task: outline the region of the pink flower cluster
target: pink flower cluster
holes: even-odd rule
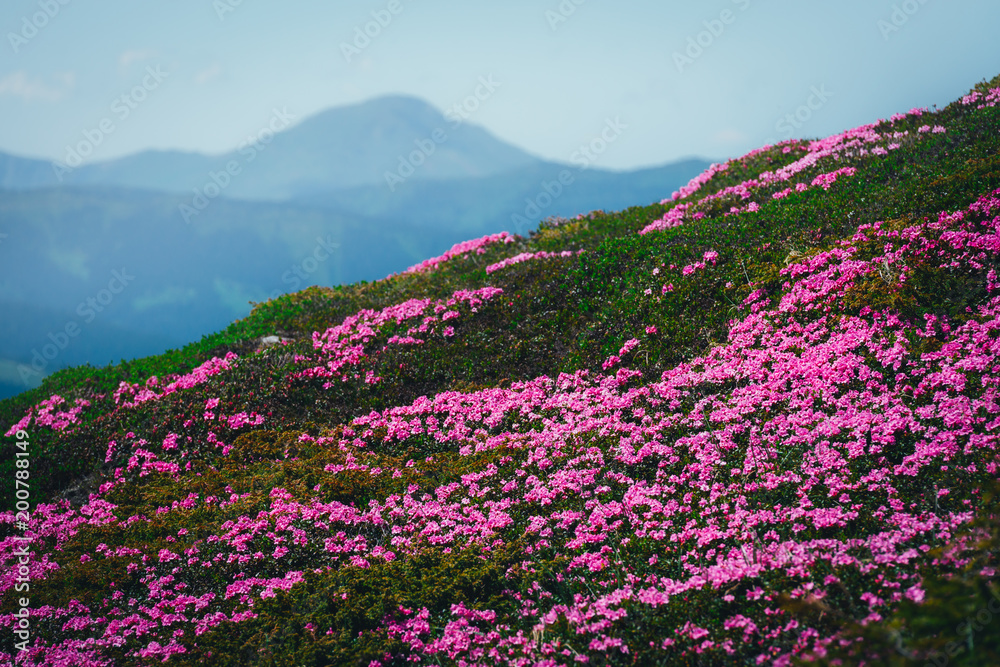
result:
[[[160,383],[156,376],[150,377],[144,385],[121,382],[113,395],[116,404],[120,404],[126,407],[134,407],[148,401],[157,400],[181,390],[189,389],[204,383],[211,377],[231,368],[239,357],[234,353],[228,351],[224,358],[214,357],[195,368],[191,372],[178,377],[165,385],[159,393],[156,391]],[[127,397],[132,397],[132,401],[126,401]]]
[[[686,214],[691,205],[689,204],[681,204],[669,210],[659,219],[643,228],[639,233],[643,235],[653,231],[657,231],[680,226],[683,222]]]
[[[723,164],[714,163],[708,167],[705,171],[692,179],[687,185],[682,187],[677,191],[673,193],[670,200],[665,200],[661,203],[668,203],[668,201],[674,201],[685,198],[696,192],[706,183],[717,174],[726,171],[730,166],[728,162]]]
[[[696,201],[679,205],[667,211],[663,217],[644,227],[639,233],[642,235],[679,226],[685,221],[689,208],[715,200],[734,197],[741,201],[749,200],[760,190],[790,180],[802,172],[817,167],[821,162],[838,161],[844,158],[871,154],[882,156],[902,146],[898,141],[908,136],[908,132],[888,131],[882,134],[875,130],[883,121],[872,124],[864,125],[824,139],[810,142],[804,149],[805,155],[776,170],[763,172],[757,177],[723,188]],[[814,177],[809,185],[803,182],[794,184],[795,192],[803,192],[811,186],[828,190],[840,177],[855,175],[856,167],[843,167]],[[730,163],[720,165],[714,164],[674,195],[671,200],[663,200],[662,204],[688,197],[696,192],[715,175],[727,169]],[[760,211],[760,204],[754,200],[743,206],[732,205],[726,215]],[[784,199],[792,193],[792,186],[770,194],[773,200]],[[745,160],[771,147],[763,147],[741,159]],[[896,114],[891,123],[907,118],[906,114]],[[921,116],[923,111],[915,108],[908,115]],[[933,133],[945,132],[944,127],[934,126]],[[704,217],[704,213],[698,210],[692,218],[697,219]],[[783,153],[791,153],[793,146],[785,146]],[[869,149],[870,144],[879,144]]]
[[[32,626],[50,628],[16,659],[21,664],[111,665],[110,652],[167,662],[212,628],[255,618],[257,603],[303,583],[306,570],[361,569],[425,551],[475,548],[484,556],[515,541],[524,556],[517,568],[531,583],[505,592],[514,614],[453,604],[445,615],[423,608],[390,610],[379,629],[405,648],[394,660],[418,664],[557,665],[638,653],[635,628],[679,609],[685,617],[652,644],[666,663],[708,660],[788,664],[793,655],[822,651],[838,638],[781,608],[782,598],[828,600],[878,620],[903,599],[922,600],[921,569],[957,570],[966,561],[962,547],[934,562],[927,552],[947,542],[970,522],[982,479],[997,479],[1000,413],[1000,198],[1000,189],[962,209],[904,225],[863,225],[851,239],[785,267],[779,293],[758,289],[744,300],[725,343],[654,378],[621,364],[642,344],[632,337],[593,374],[583,370],[470,392],[448,391],[355,417],[334,435],[299,437],[326,447],[332,458],[309,491],[205,495],[194,490],[143,515],[129,516],[102,497],[111,487],[160,473],[178,479],[193,435],[167,431],[160,451],[131,431],[108,444],[107,462],[125,461],[84,505],[40,504],[29,518],[27,570],[33,583],[83,563],[117,574],[88,606],[78,601],[32,607]],[[379,382],[361,363],[392,345],[421,345],[434,335],[458,336],[453,324],[503,291],[488,287],[439,300],[415,299],[376,311],[364,310],[313,336],[313,355],[296,359],[314,365],[299,376]],[[981,282],[987,296],[959,323],[934,313],[912,323],[891,310],[851,309],[845,294],[874,281],[883,290],[905,290],[924,267]],[[418,462],[387,463],[386,451],[428,445],[460,460],[461,478],[442,481],[431,475],[361,507],[330,499],[326,489],[353,475],[398,479]],[[760,189],[877,143],[880,151],[892,150],[906,133],[878,134],[877,123],[810,144],[805,156],[787,166],[704,199],[737,194],[743,202]],[[232,353],[161,386],[159,378],[118,387],[114,403],[132,407],[202,384],[237,364]],[[161,517],[184,520],[192,516],[218,518],[158,539],[68,556],[70,540],[82,530],[162,532]],[[32,408],[8,435],[32,422],[60,431],[75,423],[86,402],[57,413],[65,399],[56,395]],[[255,411],[218,416],[219,398],[207,398],[183,423],[237,429],[264,423]],[[25,542],[11,536],[0,540],[0,594],[15,588]],[[427,271],[454,257],[513,237],[495,235],[460,245],[410,271]],[[680,225],[692,202],[676,206],[640,233]],[[673,197],[689,197],[728,165],[716,165]],[[827,190],[853,166],[814,176],[810,186]],[[680,270],[685,276],[718,263],[717,251]],[[19,621],[13,614],[0,614],[0,626],[9,632]],[[230,451],[212,432],[205,439],[226,454]],[[0,524],[13,525],[18,517],[6,511]],[[788,197],[791,186],[771,196]]]
[[[705,252],[703,255],[702,261],[693,263],[682,268],[681,272],[683,276],[689,276],[700,270],[705,269],[710,263],[712,266],[716,266],[719,257],[718,252],[711,250]]]
[[[993,107],[1000,103],[1000,87],[988,89],[986,95],[978,91],[974,91],[961,99],[961,104],[968,106],[975,105],[977,109],[983,109],[989,107]]]
[[[36,426],[43,426],[56,431],[61,431],[74,424],[78,423],[79,416],[83,409],[90,406],[90,402],[85,399],[79,398],[74,401],[74,405],[68,410],[57,410],[56,408],[66,402],[64,398],[58,395],[52,395],[49,399],[45,399],[28,410],[24,417],[4,434],[9,437],[14,435],[19,431],[27,429],[33,421]]]
[[[294,377],[330,378],[324,384],[324,388],[332,387],[335,380],[344,381],[361,379],[361,373],[356,367],[367,357],[366,346],[372,349],[372,344],[383,331],[397,328],[406,321],[421,318],[420,324],[409,327],[404,336],[390,335],[385,344],[418,345],[426,341],[414,337],[415,334],[435,334],[439,324],[459,317],[459,312],[452,309],[462,304],[473,313],[478,312],[478,307],[502,292],[499,288],[485,287],[474,291],[459,290],[446,300],[414,299],[385,308],[380,311],[364,310],[346,318],[341,324],[313,334],[313,346],[317,353],[314,357],[299,357],[295,360],[318,364],[298,373]],[[369,372],[365,376],[366,384],[375,384],[382,379]],[[443,337],[454,336],[454,327],[449,325],[442,330]]]
[[[373,476],[401,474],[373,464],[371,451],[425,437],[477,461],[485,451],[505,452],[457,481],[426,489],[416,485],[360,508],[322,499],[322,483],[313,498],[297,499],[283,489],[272,490],[267,507],[223,522],[216,533],[175,548],[98,550],[90,559],[130,557],[129,571],[148,592],[140,599],[115,598],[115,583],[99,615],[76,603],[39,612],[65,622],[65,639],[55,646],[37,645],[29,665],[55,655],[73,655],[78,664],[101,664],[102,648],[126,642],[138,654],[166,658],[185,649],[172,635],[178,629],[198,635],[224,621],[252,618],[255,601],[295,585],[305,568],[369,567],[374,559],[395,559],[431,545],[446,551],[474,543],[485,552],[525,535],[525,569],[538,557],[564,564],[512,596],[521,610],[516,618],[456,605],[448,618],[432,625],[426,609],[403,610],[385,621],[384,631],[403,642],[415,662],[465,661],[469,664],[535,664],[580,650],[634,652],[627,639],[630,620],[693,595],[692,617],[658,644],[672,655],[734,655],[746,645],[758,646],[760,662],[786,660],[778,645],[817,651],[833,640],[782,612],[775,596],[822,598],[849,590],[873,618],[922,593],[918,570],[928,550],[953,536],[972,516],[968,501],[949,501],[971,475],[998,475],[994,430],[1000,423],[1000,295],[994,295],[961,326],[931,316],[917,327],[886,311],[841,312],[843,292],[863,280],[882,279],[887,265],[902,278],[920,260],[950,267],[953,272],[983,272],[1000,262],[1000,190],[959,211],[901,229],[865,226],[853,240],[785,268],[786,286],[775,299],[761,292],[747,302],[757,307],[733,324],[727,343],[652,380],[621,366],[611,375],[568,374],[468,393],[450,391],[354,419],[341,436],[316,439],[343,454],[343,463],[327,467],[329,476],[362,470]],[[115,518],[114,508],[96,497],[78,511],[65,505],[40,507],[32,518],[33,539],[64,541],[86,525],[128,526],[147,517]],[[205,497],[193,493],[156,513],[241,507],[251,496]],[[12,587],[16,541],[0,543],[0,591]],[[57,550],[32,560],[32,579],[40,580],[61,566]],[[930,504],[904,490],[934,471],[939,482]],[[334,336],[318,336],[320,346],[356,333],[379,314],[365,313]],[[908,335],[937,337],[942,345],[919,356],[908,351]],[[429,307],[399,307],[380,317],[399,324]],[[572,648],[548,628],[563,623],[580,639]],[[608,372],[641,343],[631,338],[607,366]],[[882,252],[862,259],[857,245],[874,240]],[[228,582],[219,591],[205,585],[212,579]],[[951,470],[951,487],[939,474]]]
[[[528,252],[519,254],[486,267],[486,273],[489,274],[500,270],[512,265],[534,259],[561,258],[571,257],[583,252],[583,251],[576,252],[570,251],[552,252],[541,251],[532,253]]]
[[[459,243],[440,256],[428,259],[407,269],[403,274],[428,272],[432,270],[451,259],[474,251],[477,254],[484,254],[486,246],[497,243],[513,243],[516,239],[507,232],[488,235],[480,238]]]
[[[602,367],[603,370],[607,370],[620,363],[622,357],[628,354],[641,343],[638,339],[633,338],[626,342],[620,349],[616,355],[613,355],[603,362]],[[649,333],[648,328],[646,333]]]
[[[266,420],[263,416],[251,411],[249,415],[245,412],[241,412],[237,414],[225,418],[228,428],[235,430],[247,426],[257,426],[262,424]]]
[[[831,186],[835,183],[840,176],[853,176],[858,170],[852,167],[845,167],[828,173],[821,174],[813,179],[810,185],[822,187],[825,190],[829,190]]]

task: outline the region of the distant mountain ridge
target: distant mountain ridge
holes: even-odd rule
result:
[[[617,209],[662,200],[709,165],[705,160],[691,159],[654,168],[621,172],[544,161],[500,140],[481,127],[460,122],[416,98],[393,96],[326,111],[299,121],[276,109],[267,133],[221,156],[178,151],[149,151],[69,170],[60,182],[52,162],[0,154],[0,231],[9,235],[0,246],[0,320],[17,323],[18,335],[0,340],[0,398],[24,391],[23,370],[65,324],[77,321],[76,305],[105,288],[110,270],[133,269],[137,280],[39,372],[30,374],[32,380],[67,364],[98,363],[161,352],[166,344],[180,346],[249,313],[250,303],[313,285],[331,285],[384,278],[467,239],[504,230],[526,236],[543,218]],[[326,259],[312,264],[314,252]],[[390,185],[385,173],[396,174]]]
[[[539,164],[543,161],[493,136],[484,128],[450,118],[417,97],[387,96],[348,106],[333,108],[302,119],[283,109],[276,109],[253,139],[220,156],[186,152],[149,150],[112,160],[59,168],[46,161],[0,154],[0,188],[21,189],[67,185],[99,185],[185,193],[213,181],[210,174],[226,167],[227,163],[236,162],[240,167],[223,191],[226,197],[262,200],[285,200],[301,193],[386,184],[386,173],[396,173],[401,160],[419,162],[411,176],[415,180],[449,180],[489,176]]]
[[[475,232],[504,228],[511,232],[525,234],[536,225],[539,219],[552,216],[570,216],[595,210],[622,210],[637,201],[654,202],[670,195],[675,188],[663,188],[668,184],[682,184],[708,166],[708,161],[693,158],[661,166],[625,172],[615,172],[549,162],[541,162],[518,170],[480,178],[464,179],[458,188],[455,181],[417,180],[400,185],[390,198],[383,184],[303,195],[297,201],[355,214],[390,219],[405,219],[421,226],[438,226],[447,221]],[[552,197],[544,186],[556,191],[553,186],[566,171],[569,182]]]

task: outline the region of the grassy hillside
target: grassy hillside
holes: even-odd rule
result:
[[[36,386],[41,377],[58,369],[88,363],[95,365],[151,354],[196,340],[251,312],[248,304],[313,285],[328,285],[378,279],[448,249],[457,242],[504,229],[519,215],[513,230],[527,233],[538,221],[523,215],[530,199],[536,213],[572,215],[581,210],[618,208],[636,201],[651,201],[682,185],[709,164],[699,160],[688,160],[657,168],[619,173],[547,163],[486,178],[440,181],[413,179],[390,194],[385,183],[285,202],[252,202],[220,198],[185,223],[179,206],[190,206],[192,195],[103,187],[72,187],[0,192],[0,217],[10,235],[0,246],[0,263],[8,269],[8,277],[0,283],[0,341],[0,399]],[[134,279],[100,311],[88,310],[86,300],[99,294],[122,266]],[[45,359],[41,352],[69,323],[80,328],[76,336],[56,354],[53,347]]]
[[[313,288],[258,305],[249,317],[178,352],[103,369],[75,368],[51,376],[39,389],[0,403],[4,453],[0,481],[10,512],[1,515],[0,653],[20,664],[336,665],[787,664],[803,658],[921,665],[938,650],[954,664],[998,663],[996,552],[997,425],[1000,421],[1000,76],[940,111],[914,110],[818,141],[789,141],[713,167],[661,204],[545,221],[528,238],[499,234],[468,242],[401,275],[341,288]],[[31,506],[30,518],[14,514],[18,492]],[[286,341],[265,347],[259,339],[272,334]]]

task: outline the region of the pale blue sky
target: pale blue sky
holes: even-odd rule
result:
[[[303,118],[324,109],[395,92],[418,96],[444,110],[475,92],[479,78],[492,76],[499,86],[468,119],[538,156],[567,162],[576,148],[599,135],[609,117],[628,126],[594,166],[621,169],[659,164],[691,155],[725,159],[787,135],[821,136],[917,106],[945,105],[982,79],[1000,74],[1000,3],[995,0],[715,0],[700,2],[637,0],[510,0],[503,2],[424,0],[271,0],[5,0],[0,7],[0,150],[30,157],[62,159],[67,146],[108,118],[115,124],[90,160],[106,159],[153,147],[218,152],[232,148],[265,124],[276,106]],[[115,100],[142,83],[148,66],[167,74],[124,119],[111,108]],[[381,10],[392,19],[349,63],[341,48]],[[798,110],[800,127],[780,121]],[[46,24],[33,33],[24,21]],[[700,55],[690,40],[703,43]]]

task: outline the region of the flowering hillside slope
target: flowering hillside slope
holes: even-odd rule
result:
[[[996,633],[979,614],[997,597],[994,524],[1000,381],[1000,77],[939,112],[917,109],[818,141],[788,141],[715,166],[660,204],[544,222],[529,239],[502,234],[471,241],[379,283],[307,291],[258,305],[249,318],[184,350],[104,369],[72,369],[52,377],[41,389],[2,403],[5,498],[24,498],[31,511],[0,513],[0,655],[23,665],[335,665],[787,664],[802,660],[922,664],[942,640],[957,640],[949,664],[987,664],[997,657]],[[259,349],[259,336],[276,334],[289,341]]]

